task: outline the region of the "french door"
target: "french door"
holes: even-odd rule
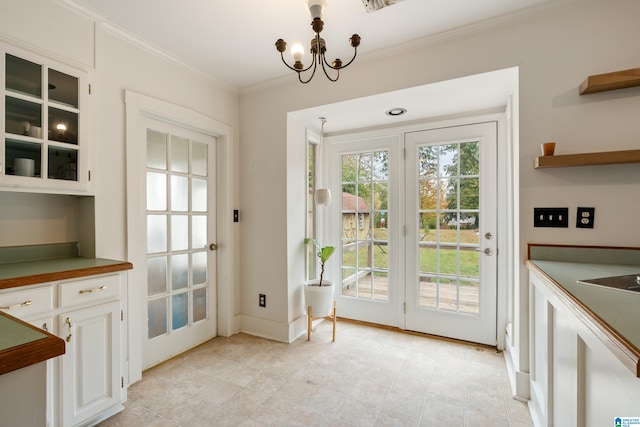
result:
[[[497,290],[496,233],[497,216],[496,203],[496,164],[497,124],[489,122],[407,133],[401,136],[372,138],[328,145],[330,169],[336,171],[330,184],[335,194],[342,194],[332,206],[330,234],[339,254],[334,261],[332,275],[339,275],[336,297],[341,316],[464,340],[494,345],[496,341]]]
[[[495,122],[489,122],[405,134],[406,160],[406,201],[407,207],[406,256],[406,329],[491,345],[496,345],[497,289],[497,246],[496,242],[497,220],[497,126]]]
[[[216,335],[216,259],[215,255],[216,229],[215,165],[216,141],[213,137],[163,122],[147,119],[146,134],[146,210],[145,214],[146,230],[138,230],[145,234],[146,244],[146,266],[140,266],[146,270],[143,304],[143,330],[142,367],[148,368],[211,338]]]

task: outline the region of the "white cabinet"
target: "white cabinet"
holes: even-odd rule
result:
[[[614,418],[621,417],[638,416],[638,397],[640,393],[640,380],[603,342],[602,335],[597,333],[570,299],[537,272],[530,270],[530,352],[530,390],[531,398],[529,406],[535,426],[560,426],[600,427],[614,424]]]
[[[62,426],[75,426],[119,404],[121,397],[120,350],[120,302],[112,302],[78,310],[62,313],[58,317],[60,336],[66,340],[66,353],[60,366],[62,422]]]
[[[8,45],[0,44],[3,99],[0,108],[1,116],[0,133],[3,137],[0,147],[0,186],[9,191],[36,191],[74,194],[89,190],[89,121],[90,117],[88,73],[25,51],[19,50]]]
[[[126,272],[120,272],[83,278],[10,289],[0,290],[0,308],[12,315],[55,334],[66,341],[66,351],[64,355],[47,362],[47,424],[51,427],[70,427],[91,425],[121,410],[126,399],[123,372],[126,352],[122,348],[124,328],[120,297],[126,284]]]

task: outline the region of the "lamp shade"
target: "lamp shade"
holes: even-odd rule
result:
[[[315,195],[315,200],[317,205],[322,205],[326,206],[330,205],[331,201],[331,193],[329,189],[317,189]]]

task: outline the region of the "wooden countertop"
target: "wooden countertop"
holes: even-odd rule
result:
[[[0,290],[5,289],[29,285],[69,279],[132,269],[133,265],[128,262],[97,258],[70,257],[70,258],[49,259],[7,263],[0,265]]]
[[[37,328],[0,311],[0,345],[0,375],[20,369],[34,364],[42,362],[65,353],[65,342],[60,338],[47,332]]]

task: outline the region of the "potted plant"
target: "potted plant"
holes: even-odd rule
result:
[[[305,299],[305,307],[312,307],[313,317],[325,317],[331,314],[334,291],[335,286],[333,282],[324,278],[325,264],[335,251],[335,246],[321,246],[317,240],[313,239],[305,238],[304,243],[312,242],[317,250],[317,256],[320,261],[320,274],[319,279],[310,280],[305,283],[304,291]]]

